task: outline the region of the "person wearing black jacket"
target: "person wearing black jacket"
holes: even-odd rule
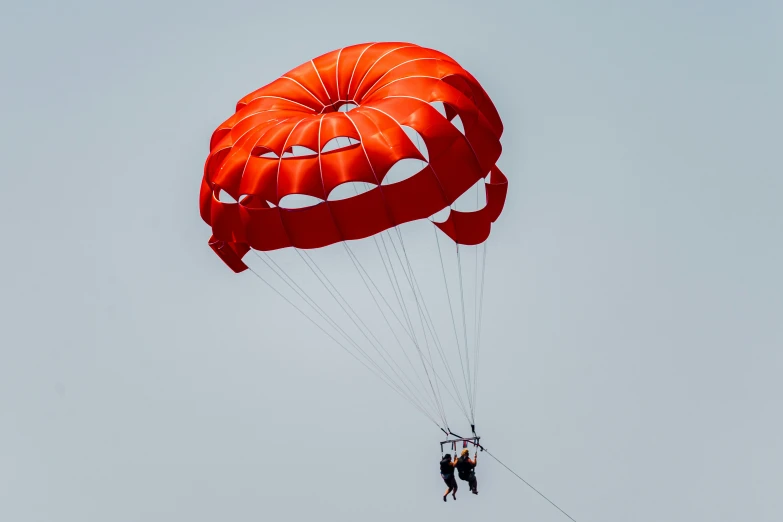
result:
[[[454,474],[455,466],[457,463],[456,455],[453,461],[450,454],[445,454],[440,462],[440,468],[441,476],[446,484],[447,485],[447,489],[443,496],[443,500],[445,503],[450,492],[454,500],[456,500],[456,494],[458,487]]]
[[[472,460],[469,456],[469,451],[466,447],[461,453],[460,457],[454,461],[460,479],[468,482],[470,490],[474,494],[478,494],[477,487],[477,481],[474,470],[477,464],[477,453]]]

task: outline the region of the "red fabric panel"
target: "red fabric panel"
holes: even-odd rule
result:
[[[336,57],[338,73],[338,94],[340,99],[351,99],[348,94],[349,83],[352,79],[357,62],[360,58],[372,44],[366,44],[362,45],[358,45],[345,48],[338,52],[338,56]]]
[[[414,220],[426,218],[447,207],[450,203],[443,196],[441,187],[432,169],[428,167],[412,177],[397,183],[381,186],[385,200],[395,224],[400,224]]]
[[[340,99],[337,95],[336,78],[337,55],[339,51],[333,51],[314,59],[313,62],[322,83],[326,90],[327,94],[326,100],[333,103]]]
[[[323,185],[323,189],[327,195],[337,186],[345,182],[358,181],[377,184],[375,175],[361,146],[357,144],[349,148],[327,153],[321,155],[321,170]]]
[[[239,204],[222,203],[212,197],[212,212],[211,219],[212,223],[213,235],[218,239],[230,242],[245,242],[245,229],[240,218],[239,208]]]
[[[480,116],[471,127],[466,127],[466,137],[474,153],[474,157],[480,162],[480,167],[482,174],[486,174],[495,165],[501,154],[502,149],[499,141],[490,128],[486,119]]]
[[[429,50],[416,46],[408,46],[399,48],[380,59],[372,70],[365,78],[354,94],[356,98],[366,99],[371,97],[374,90],[393,81],[410,76],[427,76],[432,75],[433,63],[426,63],[431,61],[435,62],[438,58],[433,56]],[[442,62],[436,66],[451,68],[455,71],[459,69],[459,65]]]
[[[322,150],[324,146],[331,140],[336,137],[350,137],[359,141],[360,137],[354,125],[344,112],[325,114],[321,121],[320,138],[320,145],[316,150]]]
[[[349,80],[347,93],[348,93],[347,99],[361,99],[356,96],[356,92],[362,83],[367,74],[370,73],[377,63],[383,56],[391,53],[396,49],[410,45],[402,42],[378,42],[372,44],[364,50],[357,62],[354,69],[352,76]]]
[[[250,157],[244,170],[239,189],[240,194],[253,194],[258,195],[261,199],[276,202],[277,200],[277,176],[279,160],[274,158],[264,158]]]
[[[474,212],[463,212],[452,210],[449,215],[449,217],[444,223],[435,223],[441,230],[457,243],[464,245],[474,245],[483,243],[489,237],[491,226],[491,222],[487,216],[486,207]]]
[[[217,186],[224,190],[236,200],[239,195],[239,188],[243,172],[248,159],[246,155],[238,153],[237,149],[231,149],[222,162],[219,169],[215,172],[211,178],[213,186],[213,191]]]
[[[262,139],[255,145],[267,148],[274,152],[278,157],[282,156],[285,148],[290,146],[289,137],[294,129],[300,122],[300,120],[290,119],[269,129],[264,135]],[[244,151],[248,155],[252,152],[252,148],[247,147]]]
[[[253,249],[263,251],[274,250],[291,246],[288,234],[283,224],[281,216],[281,210],[278,208],[247,208],[241,205],[242,209],[240,215],[247,232],[247,242]]]
[[[363,149],[368,158],[373,171],[377,179],[377,183],[381,182],[391,167],[401,159],[410,158],[424,160],[424,158],[399,125],[391,118],[378,111],[357,109],[348,114],[358,128]]]
[[[249,268],[242,262],[241,258],[249,251],[249,247],[244,244],[233,244],[217,239],[212,236],[209,241],[209,245],[215,252],[234,272],[239,273]]]
[[[376,188],[354,197],[342,200],[329,202],[328,204],[335,222],[344,240],[354,240],[371,236],[394,226],[391,220],[384,200],[384,196],[381,189]]]
[[[322,107],[319,101],[302,88],[297,87],[295,83],[289,79],[283,78],[279,78],[268,85],[244,97],[237,105],[237,112],[241,111],[251,102],[263,96],[268,96],[286,99],[300,106],[302,110],[310,109],[309,112],[317,113]]]
[[[506,198],[508,186],[508,181],[505,175],[497,167],[493,167],[491,172],[489,181],[485,186],[487,202],[486,208],[488,209],[488,219],[492,222],[496,221],[501,214]]]
[[[434,157],[431,151],[430,164],[437,176],[447,199],[451,202],[455,201],[458,197],[473,186],[484,174],[465,138],[457,131],[458,137],[449,148],[439,152]]]
[[[320,150],[318,143],[318,132],[320,125],[320,119],[312,119],[310,120],[302,121],[291,133],[287,141],[286,150],[295,145],[306,147],[316,152]]]
[[[320,173],[319,156],[307,156],[309,157],[295,158],[297,157],[283,158],[279,163],[279,172],[277,180],[277,199],[275,203],[287,195],[292,194],[304,194],[313,196],[323,200],[326,200]]]
[[[328,103],[328,96],[321,82],[312,62],[307,62],[288,72],[283,76],[291,79],[291,88],[308,91],[317,98],[321,105]],[[320,112],[322,107],[315,109]]]
[[[301,209],[279,209],[283,224],[289,238],[291,245],[297,248],[318,248],[341,241],[341,236],[332,218],[328,205],[324,202],[313,206]]]
[[[487,203],[484,208],[474,212],[451,211],[447,220],[442,223],[434,223],[456,243],[466,245],[474,245],[483,243],[489,236],[492,223],[496,220],[503,208],[507,191],[507,179],[500,170],[494,167],[490,176],[490,181],[486,184],[485,189]]]
[[[242,141],[246,139],[251,139],[255,141],[270,127],[281,120],[280,116],[277,112],[263,111],[258,112],[253,109],[248,109],[243,117],[237,119],[231,129],[230,135],[231,146],[242,146]]]
[[[211,217],[211,210],[212,190],[205,178],[202,180],[199,199],[199,208],[202,219],[210,226],[212,222]]]

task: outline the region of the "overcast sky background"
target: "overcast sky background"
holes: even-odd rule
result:
[[[782,519],[783,221],[783,5],[778,2],[563,2],[447,1],[333,2],[5,2],[0,19],[0,134],[4,236],[0,272],[0,521],[190,522],[281,520],[367,521],[430,520],[566,520],[561,514],[490,459],[479,457],[480,494],[443,505],[437,468],[439,431],[251,278],[252,274],[233,275],[208,248],[209,229],[198,216],[198,190],[211,131],[231,114],[238,99],[309,59],[342,46],[378,40],[408,41],[442,50],[472,72],[492,97],[506,125],[500,166],[510,179],[507,205],[493,232],[487,276],[478,415],[480,432],[494,453],[581,522],[737,521],[778,522]]]

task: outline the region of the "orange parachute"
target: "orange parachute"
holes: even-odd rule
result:
[[[491,100],[477,80],[454,60],[443,53],[412,44],[384,42],[356,45],[328,53],[303,64],[238,101],[236,112],[214,131],[200,189],[200,213],[212,230],[210,245],[228,266],[238,273],[248,268],[241,258],[250,250],[269,251],[289,247],[311,249],[372,236],[403,223],[424,219],[450,206],[480,180],[484,180],[486,206],[475,212],[452,210],[446,220],[434,224],[459,245],[476,245],[485,241],[504,204],[508,181],[495,164],[501,153],[502,122]],[[417,159],[421,168],[400,180],[390,175],[396,163]],[[293,206],[286,204],[294,195],[306,202]],[[348,185],[354,190],[347,198],[345,189]]]

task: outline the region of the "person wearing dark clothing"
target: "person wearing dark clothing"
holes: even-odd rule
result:
[[[454,462],[460,479],[468,482],[470,490],[474,494],[478,494],[477,487],[477,481],[474,470],[477,464],[477,455],[474,455],[474,459],[470,459],[468,449],[463,449],[463,450],[459,458]]]
[[[440,468],[441,476],[447,486],[447,489],[443,496],[443,500],[445,503],[450,492],[454,500],[456,500],[456,494],[458,487],[454,474],[455,466],[457,462],[456,455],[453,461],[450,454],[446,454],[440,462]]]

